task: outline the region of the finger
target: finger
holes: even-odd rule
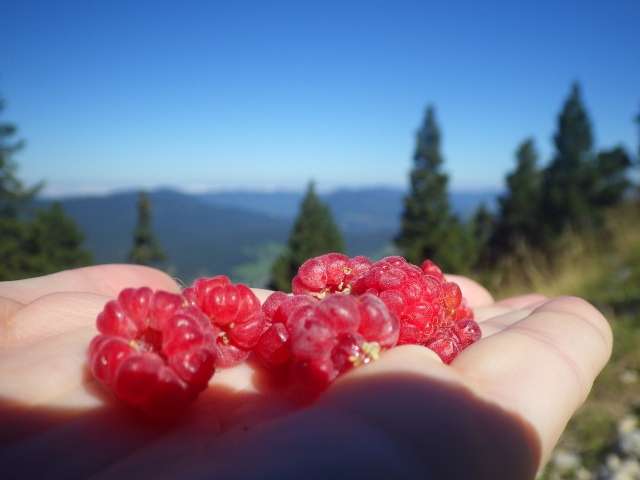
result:
[[[513,311],[514,309],[494,304],[492,305],[478,307],[473,309],[474,313],[474,318],[476,322],[481,323],[491,319],[502,315],[507,314]]]
[[[586,398],[594,380],[610,356],[612,344],[612,335],[608,324],[600,312],[582,299],[571,297],[564,297],[545,303],[530,315],[500,332],[469,347],[452,364],[458,372],[475,380],[479,390],[508,410],[518,412],[535,427],[542,441],[544,458],[548,455],[571,416]]]
[[[443,364],[435,353],[423,347],[406,345],[389,350],[378,360],[363,367],[355,369],[338,379],[317,404],[316,409],[326,408],[330,411],[347,412],[377,434],[383,432],[387,438],[387,449],[401,451],[404,463],[410,458],[413,469],[430,478],[467,478],[470,471],[474,478],[532,478],[536,468],[538,447],[529,427],[521,419],[478,395],[459,372]]]
[[[4,349],[0,357],[0,398],[5,401],[26,407],[42,404],[48,405],[58,398],[63,398],[66,394],[82,385],[85,380],[87,347],[95,332],[92,327],[84,327],[61,335],[57,335],[40,342],[25,346]],[[89,402],[83,407],[95,407],[95,402]]]
[[[35,278],[0,283],[0,295],[22,303],[28,303],[39,297],[56,292],[85,292],[114,297],[123,289],[127,287],[135,287],[148,286],[154,289],[160,289],[179,293],[179,288],[175,281],[165,273],[155,269],[137,265],[111,264],[109,265],[100,265],[64,271]]]
[[[533,310],[527,309],[519,309],[517,310],[510,310],[505,313],[478,321],[482,334],[482,340],[500,332],[529,316]]]
[[[2,324],[10,318],[19,310],[25,305],[9,298],[4,297],[0,297],[0,337],[2,334]]]
[[[427,348],[416,345],[402,345],[385,352],[380,359],[367,365],[363,368],[355,368],[338,378],[334,384],[334,388],[347,383],[371,377],[399,371],[424,375],[450,381],[460,382],[461,378],[457,372],[446,367],[435,352]]]
[[[479,307],[474,309],[475,319],[478,323],[482,323],[486,321],[491,321],[494,325],[503,327],[513,323],[515,319],[519,320],[524,318],[524,314],[528,314],[535,308],[548,301],[548,297],[538,294],[528,294],[500,300],[491,305]]]
[[[490,305],[494,303],[493,297],[488,290],[478,283],[466,277],[455,275],[446,274],[446,280],[457,283],[461,290],[464,297],[472,308]]]
[[[510,298],[497,302],[493,305],[486,307],[481,307],[475,310],[475,320],[480,324],[483,339],[501,331],[513,324],[527,317],[537,307],[549,301],[547,297],[537,294],[530,294]]]
[[[18,310],[10,317],[0,322],[0,347],[7,348],[14,346],[25,346],[52,336],[68,332],[81,327],[94,327],[97,314],[101,311],[109,297],[88,293],[52,293],[39,298]]]
[[[550,299],[546,296],[541,294],[533,293],[532,294],[528,294],[516,296],[500,300],[496,302],[496,305],[503,307],[514,309],[518,309],[527,307],[530,308],[541,305]]]

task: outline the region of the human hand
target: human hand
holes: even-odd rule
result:
[[[310,408],[300,408],[267,383],[260,368],[247,364],[216,372],[209,387],[174,425],[152,425],[108,396],[86,372],[86,349],[95,332],[95,317],[105,303],[126,286],[144,286],[171,291],[180,290],[170,277],[150,268],[120,265],[106,265],[63,272],[39,278],[0,284],[0,464],[5,472],[54,478],[116,477],[195,478],[327,478],[365,475],[370,478],[422,477],[429,478],[531,478],[550,453],[571,415],[587,396],[593,380],[611,354],[611,332],[603,316],[580,298],[546,299],[535,294],[494,302],[485,289],[468,279],[453,277],[474,309],[484,337],[459,355],[450,366],[442,364],[436,355],[421,346],[401,346],[386,352],[379,360],[343,375]],[[262,301],[269,292],[256,290]]]

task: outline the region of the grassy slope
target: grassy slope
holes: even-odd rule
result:
[[[491,278],[498,298],[533,290],[552,296],[568,294],[585,297],[600,308],[610,321],[614,332],[614,352],[611,361],[598,378],[587,401],[570,422],[560,442],[560,447],[569,449],[580,454],[586,467],[593,467],[601,458],[603,451],[610,445],[615,433],[615,424],[618,419],[635,407],[640,399],[640,380],[628,384],[621,380],[623,372],[634,372],[640,375],[640,205],[630,203],[610,213],[608,220],[610,238],[597,241],[568,236],[555,260],[553,268],[539,268],[543,262],[530,261],[519,271],[520,276],[510,275]]]

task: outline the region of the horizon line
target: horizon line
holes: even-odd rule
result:
[[[306,189],[285,184],[275,185],[263,185],[231,184],[219,185],[214,184],[186,185],[159,184],[151,185],[130,184],[117,186],[97,185],[74,186],[76,185],[46,184],[38,197],[45,199],[58,199],[89,196],[94,197],[100,197],[123,193],[139,191],[154,192],[166,190],[173,191],[187,195],[194,195],[212,193],[280,193],[303,194]],[[390,183],[353,184],[336,184],[324,187],[316,182],[316,190],[323,195],[330,194],[341,191],[356,191],[376,189],[397,190],[406,191],[409,186]],[[480,185],[470,186],[454,186],[449,189],[449,193],[487,193],[492,192],[499,193],[504,188],[494,185]]]

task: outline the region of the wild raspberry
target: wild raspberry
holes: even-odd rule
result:
[[[331,353],[331,362],[333,363],[333,367],[337,373],[342,373],[350,369],[358,359],[363,357],[362,347],[365,342],[364,338],[359,333],[341,333],[336,339],[336,344]]]
[[[447,315],[452,318],[455,316],[456,311],[460,304],[462,300],[462,295],[461,291],[459,287],[456,283],[450,282],[444,282],[442,285],[442,301]]]
[[[421,268],[424,273],[431,275],[441,280],[445,278],[442,271],[433,261],[427,259],[421,264]]]
[[[150,288],[124,289],[115,300],[108,302],[95,321],[100,334],[93,339],[89,348],[89,366],[95,378],[114,392],[117,397],[130,404],[154,415],[165,415],[177,412],[206,387],[215,369],[217,354],[215,344],[215,334],[206,317],[197,309],[192,307],[184,297],[163,291],[152,292]]]
[[[419,344],[437,350],[443,360],[450,361],[460,350],[477,340],[479,329],[473,320],[473,313],[463,301],[461,290],[457,284],[447,281],[439,268],[429,260],[424,261],[421,268],[411,264],[401,257],[394,256],[384,258],[372,264],[353,284],[352,293],[358,295],[371,293],[379,297],[399,320],[400,328],[398,344]],[[457,324],[462,320],[468,320],[474,323],[465,324],[464,342],[457,337]]]
[[[290,357],[289,331],[285,325],[291,312],[300,306],[313,304],[317,302],[315,298],[308,295],[290,295],[277,291],[272,293],[262,305],[262,310],[266,321],[267,327],[255,346],[254,351],[267,367],[275,367],[287,364]]]
[[[294,357],[304,361],[310,361],[323,358],[332,350],[336,343],[336,336],[337,332],[333,329],[332,319],[314,305],[307,305],[296,309],[287,320],[286,325],[291,337],[291,351]]]
[[[400,338],[397,344],[417,344],[426,345],[431,338],[442,328],[443,322],[443,311],[440,305],[435,302],[419,302],[404,309],[400,317]]]
[[[456,323],[454,330],[459,341],[462,349],[466,348],[468,346],[477,341],[481,338],[481,330],[477,322],[472,319],[463,320]]]
[[[291,312],[302,305],[313,304],[317,303],[317,299],[309,295],[288,295],[281,292],[275,292],[268,297],[263,306],[263,312],[267,318],[268,321],[272,323],[285,323]]]
[[[456,310],[454,318],[456,322],[464,320],[474,320],[474,315],[472,309],[468,305],[465,299],[463,298],[460,304]]]
[[[439,325],[444,315],[443,291],[441,282],[435,276],[424,274],[417,266],[408,263],[403,257],[387,257],[373,264],[368,272],[363,275],[354,283],[352,293],[359,295],[369,292],[377,295],[400,320],[400,343],[424,343],[427,339]]]
[[[254,350],[260,359],[269,367],[277,367],[285,364],[289,361],[290,357],[289,339],[290,335],[286,327],[283,323],[274,323],[267,329],[260,339]]]
[[[260,340],[255,350],[259,357],[269,366],[288,366],[293,382],[302,383],[315,390],[322,389],[339,374],[355,366],[365,364],[377,358],[382,350],[395,346],[399,333],[398,321],[381,300],[372,295],[366,294],[359,297],[341,294],[331,294],[319,301],[307,295],[293,295],[283,301],[281,297],[274,301],[282,301],[272,316],[273,323]]]
[[[358,306],[360,317],[360,323],[358,331],[368,342],[376,342],[383,348],[390,348],[396,345],[398,341],[400,328],[397,318],[389,311],[381,300],[373,295],[366,294],[358,297]]]
[[[350,258],[343,254],[337,253],[329,253],[307,260],[301,265],[292,281],[292,290],[294,294],[311,294],[321,298],[330,293],[340,292],[349,293],[353,282],[369,269],[371,261],[365,257],[361,256]]]
[[[246,359],[264,331],[268,327],[258,299],[248,286],[241,284],[233,284],[228,277],[221,275],[210,278],[201,278],[195,281],[193,285],[183,291],[183,295],[204,312],[217,329],[218,335],[217,341],[219,352],[218,367],[229,367],[237,364]]]
[[[426,346],[438,354],[442,361],[447,364],[451,363],[461,350],[462,349],[459,342],[455,336],[448,332],[443,332],[429,341]]]
[[[268,297],[262,305],[262,309],[263,313],[270,322],[273,318],[280,305],[289,298],[292,296],[280,291],[275,291]]]

